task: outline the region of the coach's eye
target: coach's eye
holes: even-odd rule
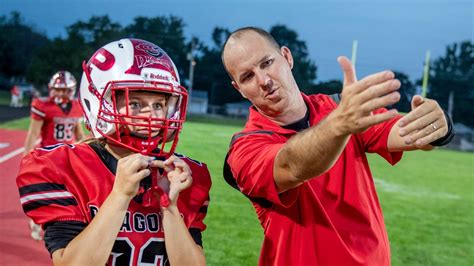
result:
[[[249,73],[245,75],[244,75],[242,79],[241,80],[242,83],[244,83],[250,80],[254,75],[253,73]]]
[[[264,61],[261,66],[261,68],[265,68],[269,66],[273,63],[274,60],[273,59],[269,59],[265,61]]]

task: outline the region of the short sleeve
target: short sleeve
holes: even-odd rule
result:
[[[388,162],[393,165],[400,161],[404,152],[389,152],[387,147],[388,143],[388,138],[391,130],[394,125],[403,116],[397,116],[383,123],[378,124],[371,127],[361,134],[362,139],[366,152],[379,154],[382,157]],[[380,108],[373,113],[380,113],[387,112],[386,108]]]
[[[37,150],[24,157],[21,163],[19,175],[16,180],[20,196],[20,202],[25,213],[28,216],[37,224],[43,225],[47,223],[59,221],[70,221],[87,222],[79,207],[77,199],[68,189],[65,183],[63,182],[64,178],[54,162],[45,156],[41,156],[40,151]]]
[[[270,135],[264,134],[250,134],[239,139],[232,145],[227,162],[238,185],[241,192],[252,198],[263,198],[273,203],[284,207],[288,207],[296,200],[298,192],[298,187],[279,194],[274,179],[274,174],[273,172],[275,159],[279,151],[285,143],[284,141],[278,141]]]
[[[32,103],[30,108],[31,118],[37,120],[43,120],[46,118],[46,114],[44,108],[44,106],[39,99],[35,99]]]
[[[202,232],[206,229],[206,224],[205,226],[204,220],[206,217],[210,200],[209,192],[211,187],[211,179],[210,174],[207,167],[205,163],[196,162],[199,166],[192,167],[193,179],[193,185],[192,189],[185,200],[188,201],[192,211],[191,216],[192,217],[190,222],[189,229],[193,228],[198,229]],[[193,162],[189,162],[192,164]]]

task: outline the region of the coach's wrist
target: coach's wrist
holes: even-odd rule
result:
[[[345,121],[339,113],[339,112],[338,108],[328,115],[326,119],[325,119],[321,122],[324,127],[325,127],[325,131],[335,137],[346,137],[350,135],[351,134],[349,130]]]

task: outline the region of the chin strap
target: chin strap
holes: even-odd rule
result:
[[[138,150],[140,153],[145,154],[149,154],[153,152],[157,147],[161,140],[161,137],[159,136],[152,138],[145,138],[131,135],[130,133],[124,133],[126,134],[121,134],[121,140],[120,142],[124,144],[132,147]]]
[[[143,194],[142,205],[146,207],[152,207],[158,205],[165,208],[169,206],[170,202],[168,194],[162,187],[169,186],[169,183],[166,176],[160,174],[159,170],[156,168],[151,168],[151,186],[147,190],[144,186],[140,186],[138,195]],[[157,200],[159,196],[159,201]]]

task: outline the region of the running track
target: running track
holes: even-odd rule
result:
[[[0,128],[0,219],[0,266],[21,265],[52,265],[48,252],[47,252],[43,242],[33,240],[30,236],[28,221],[21,208],[18,192],[15,181],[23,151],[23,145],[26,135],[26,131],[10,130]]]

